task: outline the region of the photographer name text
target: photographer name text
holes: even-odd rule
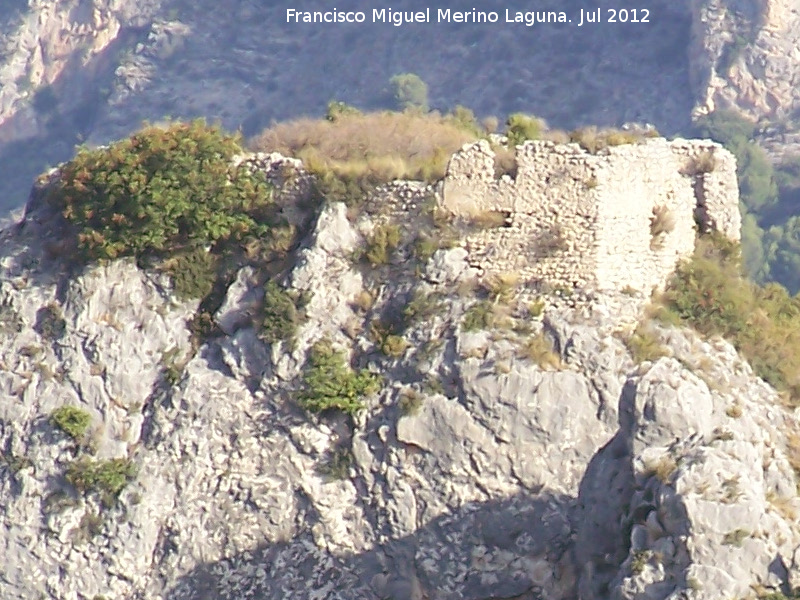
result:
[[[286,11],[286,22],[293,24],[314,24],[375,23],[390,24],[397,27],[412,24],[447,23],[466,24],[513,24],[531,27],[540,24],[571,24],[579,26],[602,24],[646,24],[651,22],[650,10],[637,8],[607,9],[580,9],[579,13],[569,15],[563,11],[518,11],[506,8],[504,12],[471,10],[461,11],[449,9],[426,9],[418,11],[400,11],[389,8],[373,9],[369,11],[340,11],[335,8],[327,11],[305,11],[289,8]]]

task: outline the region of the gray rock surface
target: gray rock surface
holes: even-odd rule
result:
[[[351,254],[362,241],[341,204],[324,207],[283,283],[309,296],[305,318],[293,344],[266,345],[242,317],[261,285],[252,272],[241,270],[216,317],[226,335],[192,347],[186,323],[198,307],[171,299],[169,281],[124,260],[73,272],[46,252],[42,241],[57,229],[57,219],[34,201],[23,224],[0,232],[0,547],[3,551],[0,597],[8,600],[111,598],[185,599],[240,598],[479,600],[510,598],[662,600],[751,597],[753,585],[774,591],[799,582],[795,557],[800,540],[792,445],[799,423],[726,341],[703,340],[689,330],[655,329],[671,356],[637,366],[618,337],[630,324],[626,312],[553,305],[527,334],[499,330],[466,333],[460,324],[471,299],[457,293],[463,275],[457,250],[434,256],[421,273],[445,272],[409,288],[394,263],[383,281],[353,264]],[[356,417],[305,414],[294,400],[309,346],[323,337],[348,350],[355,363],[382,374],[382,388]],[[79,454],[95,459],[130,458],[138,473],[113,504],[94,493],[80,493],[64,477],[78,450],[48,419],[63,404],[79,407],[91,414],[90,443]],[[398,296],[407,297],[416,289],[445,296],[436,313],[411,324],[402,335],[413,344],[400,358],[381,355],[368,331],[371,318],[398,312]],[[525,336],[540,332],[553,343],[561,364],[543,368],[519,351]],[[369,288],[374,305],[354,307],[354,297]]]

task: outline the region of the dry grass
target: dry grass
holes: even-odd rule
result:
[[[661,456],[656,462],[645,465],[645,471],[647,475],[654,475],[662,484],[668,484],[673,474],[677,471],[678,465],[674,457],[668,454]]]
[[[523,351],[523,355],[534,362],[541,368],[545,370],[553,369],[557,370],[562,368],[563,364],[559,355],[554,350],[551,342],[544,333],[540,333],[528,339]]]
[[[480,229],[492,229],[506,226],[510,217],[510,213],[506,211],[488,210],[484,210],[470,216],[469,221],[470,226]]]
[[[303,159],[309,169],[332,171],[343,177],[357,177],[369,171],[385,181],[396,179],[412,179],[433,180],[443,177],[449,157],[466,143],[477,139],[477,135],[454,119],[437,113],[393,112],[376,112],[361,114],[343,114],[333,121],[321,119],[300,119],[278,124],[264,131],[251,141],[250,145],[255,151],[278,152]]]
[[[518,273],[514,272],[504,272],[506,273],[493,274],[488,276],[481,282],[481,286],[488,294],[491,299],[497,302],[507,304],[516,296],[520,283],[520,277]]]
[[[593,154],[604,148],[621,145],[637,143],[647,136],[635,132],[612,129],[606,129],[600,130],[594,126],[590,126],[572,131],[569,135],[569,140],[580,145],[587,151]]]
[[[633,359],[637,363],[641,363],[647,361],[653,362],[663,357],[671,355],[669,349],[663,345],[654,331],[646,326],[640,325],[633,334],[624,341]]]

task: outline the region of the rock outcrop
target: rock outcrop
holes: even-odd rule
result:
[[[798,421],[725,340],[702,340],[692,331],[653,326],[669,356],[637,365],[619,337],[619,313],[602,304],[547,309],[542,317],[513,313],[524,329],[468,330],[462,319],[475,302],[465,291],[474,272],[463,249],[438,250],[423,266],[399,261],[373,273],[355,265],[351,256],[380,215],[364,215],[354,227],[342,205],[325,206],[281,283],[306,297],[306,316],[292,342],[265,343],[243,315],[263,293],[253,272],[244,269],[231,286],[215,317],[224,334],[193,344],[186,324],[198,304],[174,300],[168,279],[123,260],[76,270],[52,249],[63,225],[44,203],[32,202],[24,220],[0,236],[0,546],[4,554],[0,594],[5,600],[118,598],[122,599],[289,598],[486,600],[500,598],[650,599],[752,597],[753,589],[785,591],[799,583],[796,466]],[[382,380],[381,388],[356,416],[307,414],[296,402],[308,349],[323,337]],[[75,477],[76,469],[113,460],[136,467],[117,497]],[[52,422],[53,411],[62,406],[78,407],[92,418],[80,446]],[[406,315],[400,350],[382,352],[370,325],[399,313]],[[556,350],[546,359],[521,349],[532,335]],[[403,309],[413,298],[429,300],[419,319]]]

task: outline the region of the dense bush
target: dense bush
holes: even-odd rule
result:
[[[385,224],[375,228],[368,240],[364,252],[364,258],[374,267],[388,264],[393,253],[401,241],[401,233],[398,226],[391,224]]]
[[[707,236],[698,240],[698,247],[692,260],[681,265],[662,297],[661,317],[668,322],[688,324],[705,335],[720,335],[726,337],[750,363],[756,373],[777,389],[786,393],[793,403],[800,403],[800,298],[790,296],[784,288],[774,283],[761,287],[746,279],[742,274],[740,251],[738,246],[719,236]]]
[[[364,370],[356,372],[349,367],[342,352],[335,351],[329,341],[319,341],[311,347],[303,379],[304,386],[299,396],[299,404],[311,412],[319,412],[331,409],[339,410],[353,415],[363,408],[363,397],[376,392],[380,389],[380,381],[377,375]]]
[[[78,247],[87,259],[170,252],[180,249],[200,247],[231,238],[239,239],[260,232],[257,217],[260,209],[271,201],[271,191],[263,174],[253,174],[246,166],[233,167],[231,159],[242,150],[237,139],[199,121],[172,125],[167,128],[149,127],[106,148],[80,150],[75,158],[63,167],[60,179],[51,191],[49,199],[78,230]]]

